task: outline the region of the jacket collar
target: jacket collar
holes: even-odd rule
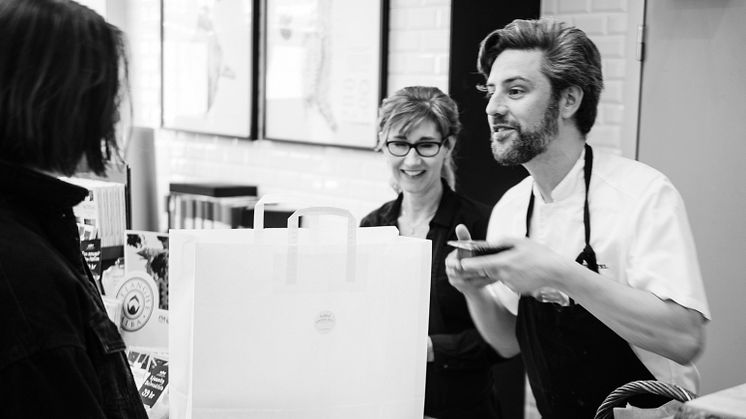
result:
[[[455,193],[445,181],[446,180],[442,179],[443,193],[437,210],[429,225],[436,225],[448,228],[459,201],[456,197]],[[387,225],[396,226],[398,218],[401,212],[401,206],[404,194],[400,193],[392,205],[388,206],[381,215],[383,225]]]
[[[0,196],[10,196],[21,200],[30,205],[54,210],[73,207],[82,201],[88,194],[88,190],[82,187],[65,182],[56,178],[22,166],[0,160]]]

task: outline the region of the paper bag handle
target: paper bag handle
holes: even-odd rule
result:
[[[253,230],[264,230],[264,222],[265,204],[274,204],[291,201],[299,201],[298,198],[291,195],[275,194],[265,194],[254,204],[254,215]]]
[[[288,253],[287,274],[286,282],[290,284],[297,282],[298,254],[298,239],[299,217],[306,215],[330,215],[342,217],[347,219],[346,246],[346,272],[345,277],[347,282],[355,282],[356,263],[357,223],[355,217],[347,210],[334,207],[308,207],[295,211],[288,219],[288,245],[289,249]]]

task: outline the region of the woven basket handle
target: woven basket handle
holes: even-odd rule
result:
[[[651,394],[669,398],[676,401],[685,402],[691,400],[697,397],[695,394],[684,388],[677,385],[653,380],[642,380],[628,383],[619,387],[610,393],[605,399],[596,412],[595,419],[613,419],[613,407],[623,407],[627,400],[633,396],[645,394]]]

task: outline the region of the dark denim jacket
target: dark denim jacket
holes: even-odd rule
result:
[[[125,346],[114,324],[108,319],[101,299],[80,253],[78,234],[72,208],[88,194],[86,190],[45,175],[0,161],[0,418],[147,418],[124,353]]]

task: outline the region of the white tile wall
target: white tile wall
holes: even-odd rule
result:
[[[628,33],[627,19],[630,0],[542,0],[542,17],[549,17],[567,22],[584,30],[599,48],[602,58],[605,86],[601,96],[598,119],[588,137],[591,144],[621,153],[622,145],[622,126],[625,120],[625,79],[627,72],[626,52],[633,34]]]
[[[258,184],[262,193],[291,193],[311,203],[321,203],[348,208],[358,219],[395,195],[388,185],[388,172],[381,155],[371,151],[286,143],[263,140],[251,141],[163,130],[158,130],[156,147],[160,193],[165,194],[170,180],[217,180]],[[413,84],[430,84],[446,90],[448,82],[450,0],[391,0],[388,92]],[[128,0],[127,30],[130,46],[130,74],[135,124],[158,128],[160,119],[159,15],[160,9],[158,0]]]
[[[157,134],[158,172],[162,192],[167,186],[169,179],[208,179],[254,183],[259,184],[263,191],[290,191],[315,197],[349,207],[358,218],[393,195],[387,184],[388,175],[380,155],[369,151],[310,146],[268,141],[247,141],[162,130]],[[624,55],[628,40],[627,19],[628,0],[542,0],[542,15],[566,21],[585,30],[597,44],[602,53],[606,87],[602,95],[598,121],[590,134],[590,142],[595,145],[619,151],[622,122],[625,118],[624,95],[625,60]],[[390,13],[388,93],[407,85],[418,84],[435,85],[446,91],[448,82],[450,0],[392,0]],[[126,29],[130,46],[130,75],[135,125],[158,127],[160,119],[159,15],[160,9],[158,0],[128,0]]]

